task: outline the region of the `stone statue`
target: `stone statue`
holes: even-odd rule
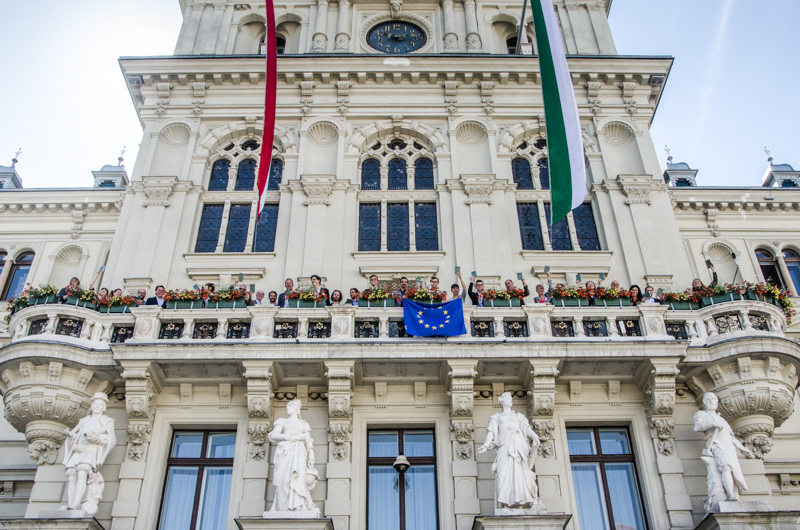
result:
[[[752,457],[752,452],[745,447],[735,436],[733,430],[727,422],[717,411],[719,399],[713,392],[706,392],[703,396],[703,409],[695,414],[693,418],[693,428],[695,432],[705,432],[706,445],[702,453],[701,459],[707,467],[707,482],[708,496],[705,503],[705,512],[710,513],[719,510],[719,502],[724,501],[739,501],[739,489],[746,492],[747,486],[738,459],[737,449],[741,450],[745,455]]]
[[[533,469],[540,440],[530,426],[526,417],[519,413],[512,412],[513,399],[511,393],[507,392],[499,397],[498,402],[502,405],[503,412],[494,414],[490,419],[484,444],[476,452],[480,454],[492,449],[496,450],[495,460],[491,468],[492,473],[496,474],[495,483],[495,502],[494,515],[538,515],[547,513],[539,499],[535,473]]]
[[[90,415],[81,419],[73,430],[65,429],[66,434],[64,464],[68,481],[68,506],[61,509],[82,510],[88,515],[93,516],[98,512],[98,504],[102,498],[104,481],[99,471],[109,453],[116,443],[114,420],[104,414],[106,410],[108,401],[106,394],[99,392],[92,395]]]
[[[270,510],[264,514],[264,518],[320,518],[320,512],[313,502],[310,491],[316,486],[319,476],[314,466],[315,458],[310,425],[300,417],[301,401],[296,399],[288,402],[286,408],[289,417],[276,420],[274,428],[269,435],[269,440],[277,445],[274,455],[273,483],[276,491],[274,501]]]

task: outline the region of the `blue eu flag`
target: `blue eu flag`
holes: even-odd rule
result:
[[[420,303],[407,299],[403,301],[404,323],[406,334],[414,336],[454,336],[467,334],[463,317],[462,300],[459,298],[451,302],[429,305]]]

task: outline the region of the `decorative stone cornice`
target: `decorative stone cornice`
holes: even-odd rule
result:
[[[479,204],[483,203],[490,204],[492,203],[491,195],[494,188],[495,180],[494,175],[460,175],[460,182],[468,198],[465,200],[466,204]]]
[[[628,198],[624,202],[629,205],[636,204],[651,204],[650,194],[651,190],[652,178],[648,175],[619,175],[616,180],[623,194]]]

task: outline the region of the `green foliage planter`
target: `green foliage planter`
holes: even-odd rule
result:
[[[203,300],[192,300],[186,301],[178,300],[176,301],[170,301],[165,304],[165,308],[170,309],[198,309],[204,307]],[[226,302],[233,302],[231,301],[223,301]],[[224,303],[221,300],[220,303]]]
[[[673,301],[668,303],[672,310],[696,310],[700,309],[700,304],[696,302],[692,301]]]
[[[287,307],[291,309],[312,308],[324,308],[326,305],[325,300],[317,301],[311,301],[295,299],[289,299]],[[359,308],[361,305],[361,301],[359,301]],[[237,302],[241,303],[241,301],[237,301]]]
[[[488,301],[484,300],[484,307],[504,308],[509,307],[520,307],[520,298],[511,298],[509,299],[496,299]]]
[[[396,302],[395,298],[389,298],[382,300],[369,300],[359,299],[359,307],[376,308],[392,307],[396,307]]]
[[[582,304],[580,299],[576,298],[563,298],[553,297],[552,302],[554,306],[559,307],[588,307],[588,300]]]
[[[77,296],[69,295],[67,301],[67,305],[72,305],[78,307],[82,307],[88,309],[95,309],[96,305],[95,302],[83,301],[79,300]]]
[[[630,307],[631,303],[630,298],[611,298],[609,299],[596,299],[594,303],[599,306],[601,301],[606,308],[618,307]]]
[[[34,298],[29,300],[28,305],[33,305],[52,304],[57,302],[57,295],[53,294],[53,295],[42,296]]]

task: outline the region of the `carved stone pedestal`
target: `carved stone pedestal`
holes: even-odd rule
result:
[[[289,519],[285,518],[281,519],[275,518],[270,519],[258,518],[240,518],[234,520],[240,530],[333,530],[333,524],[331,519],[324,518],[310,519],[305,519],[295,518]]]
[[[4,526],[6,530],[105,530],[95,518],[37,518],[35,519],[0,519],[0,523]]]
[[[735,509],[747,509],[747,505],[763,503],[739,502],[722,502],[720,507],[723,513],[708,514],[694,530],[750,530],[755,528],[765,530],[796,530],[800,511],[760,511],[758,506],[754,506],[755,510],[749,511],[731,511]],[[721,505],[740,505],[725,507]]]
[[[544,515],[522,516],[476,516],[472,530],[563,530],[570,520],[572,516],[568,514],[566,515]]]

